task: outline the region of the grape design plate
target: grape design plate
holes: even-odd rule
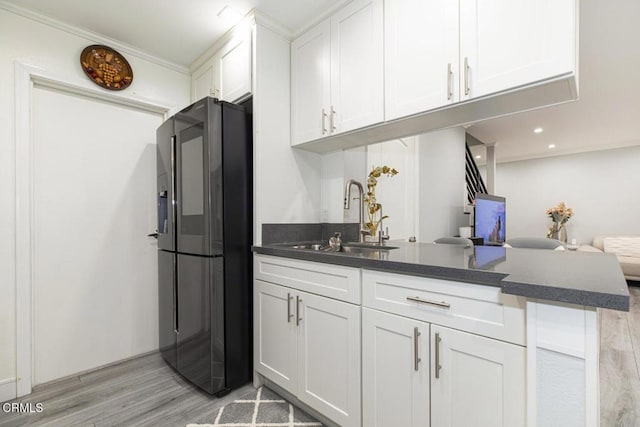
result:
[[[121,90],[127,88],[131,83],[133,79],[133,72],[131,66],[123,56],[113,49],[103,45],[90,45],[83,50],[80,56],[80,61],[84,72],[93,82],[102,87],[109,90]]]

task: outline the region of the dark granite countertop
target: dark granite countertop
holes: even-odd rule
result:
[[[610,254],[564,251],[556,251],[479,246],[467,249],[453,245],[439,245],[427,243],[411,243],[403,241],[389,241],[386,246],[394,246],[398,249],[380,250],[365,254],[342,253],[291,248],[291,243],[254,246],[253,251],[263,254],[405,274],[437,278],[501,287],[503,293],[554,301],[625,311],[629,311],[629,295],[627,285],[616,257]]]

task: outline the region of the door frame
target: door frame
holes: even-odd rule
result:
[[[65,93],[78,95],[147,112],[162,114],[165,119],[178,110],[176,105],[169,102],[148,99],[127,93],[117,93],[97,88],[90,81],[64,77],[32,65],[16,61],[14,69],[15,89],[14,93],[15,135],[14,143],[15,163],[15,255],[16,327],[16,398],[32,393],[34,359],[33,350],[33,300],[32,296],[33,264],[33,131],[32,127],[34,87],[52,88]]]

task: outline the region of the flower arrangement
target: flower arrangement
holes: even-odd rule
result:
[[[388,215],[383,216],[376,220],[376,216],[381,209],[381,204],[376,202],[375,192],[378,178],[385,176],[392,177],[399,173],[396,169],[387,166],[375,167],[375,165],[370,173],[369,173],[367,181],[367,194],[364,200],[367,206],[368,218],[366,225],[370,231],[372,236],[376,236],[377,230],[382,220],[388,218]]]
[[[553,224],[548,230],[547,237],[566,241],[566,232],[565,225],[574,213],[572,208],[568,208],[564,202],[560,202],[557,206],[552,207],[546,210],[546,214],[552,220]]]

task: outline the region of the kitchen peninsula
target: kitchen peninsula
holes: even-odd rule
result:
[[[332,421],[344,426],[377,425],[470,425],[599,425],[598,353],[599,349],[598,307],[629,311],[629,293],[615,257],[598,254],[495,247],[464,248],[459,246],[390,241],[387,248],[346,253],[301,249],[292,244],[267,244],[254,247],[254,365],[257,383],[264,381],[275,384]],[[273,343],[289,342],[289,349],[278,350]]]

